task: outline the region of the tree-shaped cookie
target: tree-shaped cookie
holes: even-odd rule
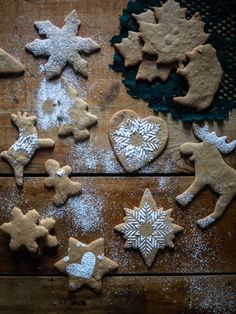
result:
[[[35,253],[38,249],[38,245],[36,241],[39,238],[45,237],[48,233],[48,230],[44,227],[38,225],[40,215],[36,210],[32,210],[28,211],[24,216],[20,208],[15,207],[12,211],[13,221],[11,222],[2,224],[0,227],[1,230],[9,234],[11,238],[9,246],[13,250],[18,250],[22,246],[26,247],[29,251]]]
[[[46,21],[38,21],[34,23],[40,34],[45,36],[48,38],[41,40],[37,39],[26,45],[26,49],[32,52],[36,56],[49,56],[49,60],[45,65],[45,69],[47,78],[52,78],[60,74],[64,66],[68,63],[72,65],[76,73],[78,73],[86,77],[88,76],[88,70],[87,61],[81,57],[80,53],[90,54],[96,50],[100,49],[100,47],[96,42],[89,38],[84,38],[77,36],[78,28],[81,24],[76,12],[74,9],[65,19],[65,25],[61,28],[54,25],[48,20]]]
[[[192,52],[186,53],[186,55],[189,60],[189,62],[185,68],[178,68],[177,73],[181,75],[187,79],[189,87],[189,90],[186,96],[182,97],[176,97],[172,100],[183,106],[186,106],[194,108],[198,111],[204,110],[209,107],[212,102],[213,98],[219,87],[222,78],[223,72],[221,65],[217,58],[216,54],[216,50],[209,44],[205,45],[201,45],[193,49]]]
[[[68,256],[66,256],[61,260],[54,264],[55,268],[61,272],[66,273],[69,278],[69,290],[73,291],[78,289],[84,285],[88,286],[95,290],[95,292],[100,292],[102,287],[102,279],[105,275],[118,268],[118,266],[115,262],[104,256],[104,239],[102,238],[96,240],[87,245],[81,242],[74,238],[69,238],[69,243]]]
[[[122,233],[126,239],[125,248],[132,248],[140,250],[141,253],[147,267],[151,267],[159,249],[163,249],[167,246],[173,248],[174,246],[173,241],[175,232],[176,233],[183,230],[183,228],[173,223],[173,218],[171,217],[172,209],[164,211],[163,208],[158,208],[149,189],[146,189],[143,195],[140,206],[136,207],[132,210],[127,208],[124,209],[126,216],[124,222],[114,227],[114,229]]]
[[[72,172],[72,168],[68,165],[61,168],[60,169],[60,165],[56,160],[50,159],[46,161],[45,165],[45,169],[46,171],[49,175],[49,177],[44,180],[45,187],[51,188],[55,188],[55,192],[54,199],[53,200],[56,205],[61,205],[65,203],[68,197],[77,195],[81,193],[81,184],[78,182],[74,182],[68,177],[70,176]]]
[[[11,55],[6,52],[2,49],[0,49],[0,74],[20,74],[24,72],[25,70],[25,68],[23,64],[17,60]]]
[[[23,185],[23,181],[24,167],[28,164],[35,153],[37,149],[44,148],[49,148],[54,147],[54,141],[48,138],[44,139],[39,139],[37,130],[35,126],[37,120],[36,116],[28,116],[27,112],[23,113],[19,112],[16,114],[11,114],[11,120],[16,127],[17,127],[19,132],[19,136],[17,140],[8,150],[1,153],[1,157],[5,159],[9,163],[13,169],[15,176],[17,185],[21,186]]]
[[[59,129],[58,134],[59,136],[63,137],[67,136],[71,134],[73,135],[76,141],[82,141],[89,138],[90,134],[88,129],[97,123],[97,117],[89,112],[88,111],[88,105],[85,101],[78,97],[78,94],[71,84],[69,84],[64,81],[66,88],[68,96],[72,99],[73,105],[69,109],[66,123],[62,122],[62,124]],[[57,116],[63,121],[63,115]]]
[[[184,155],[191,156],[190,160],[194,162],[195,168],[195,180],[186,191],[176,197],[177,202],[184,206],[188,205],[199,192],[201,190],[207,185],[220,196],[212,213],[206,217],[197,221],[198,226],[202,228],[206,228],[216,221],[224,212],[236,194],[236,170],[228,166],[223,159],[221,153],[226,154],[232,152],[236,146],[236,140],[235,140],[227,144],[227,136],[218,137],[215,132],[209,132],[208,126],[201,128],[195,124],[193,125],[193,129],[195,136],[203,141],[199,143],[185,143],[180,146],[180,152]]]

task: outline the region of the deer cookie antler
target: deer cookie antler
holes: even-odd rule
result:
[[[209,132],[209,127],[206,125],[203,127],[202,128],[198,126],[198,125],[194,123],[193,126],[193,131],[196,137],[203,141],[210,143],[216,147],[221,153],[226,154],[232,152],[236,147],[236,140],[233,141],[229,143],[227,141],[227,136],[223,136],[221,137],[217,136],[216,132]]]

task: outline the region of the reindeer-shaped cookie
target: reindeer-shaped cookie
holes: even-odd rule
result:
[[[48,148],[54,146],[54,141],[48,138],[46,139],[39,139],[37,130],[35,126],[37,120],[36,116],[28,116],[27,112],[23,113],[19,112],[11,115],[11,120],[16,127],[18,128],[19,132],[19,136],[17,140],[8,150],[1,153],[1,157],[5,159],[9,163],[13,169],[15,176],[17,185],[21,186],[23,185],[23,181],[24,167],[28,164],[35,153],[36,150],[40,148]]]
[[[193,126],[193,130],[196,137],[203,141],[200,143],[185,143],[180,146],[180,152],[184,155],[191,155],[190,160],[195,162],[195,180],[186,191],[176,197],[177,202],[184,206],[190,203],[194,197],[204,186],[209,185],[211,189],[220,195],[213,212],[208,216],[197,221],[198,226],[201,228],[205,228],[212,224],[221,216],[236,194],[236,170],[228,166],[223,159],[221,153],[226,154],[232,152],[236,146],[236,140],[229,143],[226,142],[227,138],[226,136],[218,137],[215,132],[209,132],[208,126],[201,128],[195,124]]]

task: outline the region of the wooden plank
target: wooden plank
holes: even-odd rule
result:
[[[67,254],[67,242],[69,236],[74,236],[85,242],[89,242],[101,237],[105,237],[105,252],[107,256],[115,260],[119,265],[119,274],[195,273],[205,273],[220,272],[227,273],[235,271],[236,259],[235,241],[236,235],[236,217],[235,213],[236,198],[231,204],[221,219],[210,229],[203,231],[196,226],[197,219],[201,218],[212,212],[217,198],[207,189],[201,192],[187,209],[181,209],[175,202],[175,196],[181,193],[189,186],[193,179],[192,177],[90,177],[75,178],[82,183],[83,192],[80,197],[70,199],[64,207],[56,207],[52,205],[53,191],[45,189],[43,185],[43,178],[26,178],[23,190],[17,189],[14,184],[13,178],[0,178],[0,185],[1,192],[0,199],[0,224],[11,219],[10,212],[15,205],[19,207],[25,212],[34,207],[44,217],[52,216],[57,220],[55,230],[60,243],[58,250],[48,250],[41,258],[35,259],[24,253],[12,253],[8,247],[9,241],[8,236],[2,233],[0,235],[0,274],[57,274],[52,265]],[[133,250],[124,251],[124,241],[121,235],[113,231],[113,227],[122,222],[124,216],[123,208],[132,208],[139,205],[145,188],[149,188],[153,194],[158,206],[162,206],[166,209],[173,208],[173,218],[177,224],[184,227],[184,232],[175,236],[175,250],[167,249],[159,252],[153,266],[149,271],[146,267],[139,253]]]
[[[115,157],[110,145],[107,134],[110,117],[119,110],[128,108],[137,112],[140,116],[145,117],[153,113],[144,101],[138,101],[130,97],[121,81],[121,75],[109,69],[108,65],[112,63],[114,51],[109,42],[110,38],[118,32],[119,21],[118,17],[127,4],[127,0],[111,1],[92,0],[80,1],[78,5],[77,1],[59,1],[50,0],[40,1],[30,1],[10,0],[1,2],[0,19],[1,32],[0,37],[1,47],[21,60],[26,66],[27,70],[24,76],[13,78],[0,78],[0,151],[8,149],[15,141],[17,134],[9,119],[9,113],[25,110],[39,115],[40,107],[38,103],[41,92],[38,92],[50,84],[45,82],[44,75],[39,71],[40,65],[45,64],[45,59],[34,57],[25,51],[24,45],[39,36],[33,26],[34,21],[47,18],[57,25],[62,26],[64,17],[73,9],[77,8],[82,24],[80,30],[81,36],[90,36],[102,45],[101,52],[88,56],[89,68],[89,79],[85,80],[74,75],[72,69],[67,69],[62,76],[76,87],[81,97],[91,104],[91,111],[98,116],[99,122],[97,126],[92,128],[90,140],[80,144],[74,144],[73,138],[58,139],[57,129],[49,129],[44,119],[41,124],[46,130],[41,129],[39,134],[43,137],[52,137],[56,142],[56,146],[53,152],[43,151],[38,152],[27,169],[27,173],[43,173],[45,160],[50,156],[61,162],[71,163],[76,173],[125,173]],[[140,173],[169,173],[173,172],[182,173],[183,169],[193,171],[184,164],[182,169],[177,167],[177,163],[180,158],[178,148],[181,143],[188,141],[196,141],[191,131],[190,124],[172,121],[169,115],[160,114],[168,123],[170,136],[167,148],[156,161],[140,170]],[[212,125],[221,135],[227,135],[230,140],[236,138],[236,111],[233,111],[226,123],[216,123]],[[236,168],[236,154],[232,153],[225,158],[229,165]],[[0,173],[12,173],[10,168],[5,161],[0,161]]]
[[[168,314],[189,313],[193,314],[210,313],[224,313],[231,314],[235,313],[236,303],[235,297],[236,289],[236,276],[169,276],[165,277],[129,276],[124,277],[106,277],[103,282],[103,291],[98,295],[84,287],[78,292],[68,293],[67,288],[67,279],[63,277],[0,277],[0,313],[8,314],[21,312],[26,313],[70,313],[74,311],[87,314],[94,313],[107,314],[115,312],[119,314],[128,313],[134,313],[151,314],[155,313]]]

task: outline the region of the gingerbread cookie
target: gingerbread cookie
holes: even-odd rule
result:
[[[46,161],[45,165],[45,169],[46,171],[49,175],[49,177],[44,180],[44,183],[47,188],[53,188],[55,189],[55,193],[54,198],[53,200],[56,205],[61,205],[65,203],[68,198],[68,197],[80,194],[81,192],[81,184],[78,182],[74,182],[68,177],[70,176],[72,172],[72,168],[69,166],[65,166],[61,168],[60,169],[60,165],[56,160],[50,159]]]
[[[38,225],[40,215],[36,210],[32,210],[28,211],[24,216],[20,208],[15,207],[12,211],[13,221],[11,222],[2,224],[0,227],[1,230],[9,234],[11,238],[9,246],[13,251],[18,250],[22,246],[26,247],[30,252],[36,253],[38,249],[38,245],[36,241],[39,237],[40,238],[44,237],[48,235],[48,230],[44,227]]]
[[[122,110],[118,112],[111,118],[109,130],[109,135],[110,141],[118,159],[127,172],[132,172],[139,169],[147,164],[157,157],[162,152],[166,145],[168,137],[168,129],[164,120],[155,116],[151,116],[143,119],[138,116],[138,114],[130,110]]]
[[[25,70],[25,69],[24,65],[17,60],[12,56],[6,52],[2,49],[0,49],[0,74],[20,74],[24,72]]]
[[[76,142],[77,141],[82,141],[90,137],[90,132],[87,130],[97,123],[98,120],[96,116],[88,112],[88,105],[85,101],[78,97],[78,94],[71,84],[68,83],[64,82],[68,96],[71,98],[73,104],[68,110],[68,116],[65,123],[63,122],[59,129],[58,134],[59,136],[64,137],[72,134]],[[61,118],[62,122],[64,117],[60,114],[57,118]]]
[[[5,159],[9,163],[13,169],[15,176],[17,185],[21,186],[23,185],[23,181],[24,167],[28,164],[35,153],[37,149],[44,148],[49,148],[54,147],[54,141],[50,139],[42,139],[38,138],[38,133],[35,126],[37,120],[36,116],[28,116],[27,112],[23,113],[19,112],[16,114],[11,114],[11,120],[19,130],[19,136],[17,140],[8,150],[1,153],[1,157]]]
[[[60,74],[64,66],[68,63],[72,65],[76,73],[80,74],[86,78],[88,75],[88,70],[87,61],[80,56],[80,53],[84,53],[89,54],[101,48],[96,42],[89,38],[84,38],[77,36],[78,28],[80,25],[80,21],[75,10],[73,10],[65,19],[65,25],[60,29],[59,27],[55,26],[49,21],[38,21],[34,23],[40,34],[41,35],[45,35],[48,39],[41,40],[37,39],[26,45],[26,49],[33,53],[36,56],[49,56],[49,59],[45,66],[46,77],[50,79]]]
[[[118,268],[118,266],[115,262],[104,256],[104,239],[102,238],[96,240],[87,245],[81,242],[74,238],[69,238],[69,244],[68,255],[54,265],[56,269],[62,272],[67,274],[69,278],[69,290],[73,291],[78,289],[84,285],[88,286],[95,290],[96,292],[100,292],[102,287],[102,279],[104,275]]]
[[[224,212],[236,194],[236,170],[228,166],[223,159],[221,153],[227,154],[233,151],[236,146],[236,139],[230,143],[226,142],[227,138],[226,136],[218,137],[215,132],[209,132],[208,126],[201,128],[195,124],[193,125],[193,129],[195,136],[203,141],[200,143],[185,143],[180,146],[180,152],[184,155],[191,155],[190,160],[194,162],[195,166],[195,180],[186,191],[176,197],[177,202],[183,206],[188,205],[199,192],[202,189],[207,185],[215,192],[219,194],[220,196],[216,204],[214,211],[208,216],[197,221],[198,226],[202,228],[206,228],[216,221]]]
[[[121,232],[126,240],[124,248],[132,248],[140,250],[141,253],[147,267],[151,267],[159,249],[164,249],[166,246],[172,248],[174,247],[173,239],[175,238],[174,234],[183,230],[183,228],[173,223],[173,218],[171,217],[172,209],[164,211],[163,208],[158,208],[149,189],[146,189],[144,193],[139,207],[133,210],[126,208],[124,209],[126,216],[124,222],[114,227],[115,230]]]
[[[197,110],[197,111],[201,111],[207,108],[211,105],[213,98],[219,87],[222,78],[223,72],[221,65],[217,58],[216,51],[209,43],[205,45],[201,45],[193,49],[191,53],[186,53],[186,55],[189,60],[189,62],[185,68],[178,68],[177,73],[181,75],[187,79],[189,87],[189,90],[186,96],[182,97],[174,97],[174,101],[183,106],[191,107]]]

